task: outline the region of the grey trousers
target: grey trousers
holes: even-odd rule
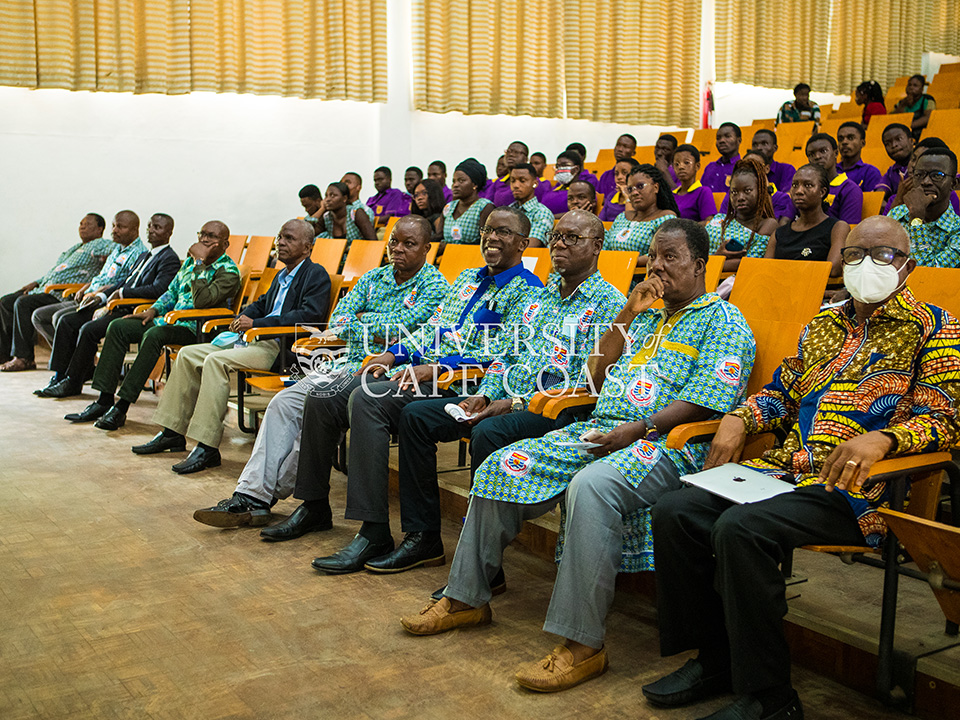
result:
[[[613,601],[622,548],[623,517],[637,509],[653,505],[660,496],[681,486],[679,475],[669,459],[663,456],[637,488],[627,482],[616,468],[602,461],[594,462],[576,474],[565,492],[567,507],[564,548],[543,630],[595,648],[602,648],[605,632],[605,618]],[[480,607],[491,600],[490,582],[501,566],[503,550],[519,533],[525,521],[545,514],[561,500],[563,493],[545,501],[527,505],[493,500],[472,496],[451,568],[445,595],[474,607]]]
[[[54,338],[56,326],[61,316],[67,313],[73,311],[78,307],[78,303],[72,300],[65,301],[44,306],[34,310],[31,316],[31,323],[37,332],[47,340],[52,346]]]

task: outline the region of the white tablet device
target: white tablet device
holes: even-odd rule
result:
[[[729,463],[694,474],[681,475],[681,481],[701,488],[738,504],[757,502],[782,494],[793,491],[795,486],[787,482],[735,463]]]

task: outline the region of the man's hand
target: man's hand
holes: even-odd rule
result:
[[[408,367],[397,373],[391,379],[398,380],[398,386],[400,390],[416,390],[420,384],[428,380],[432,380],[435,372],[438,372],[442,369],[434,365],[420,365]]]
[[[102,304],[100,299],[97,294],[87,294],[79,304],[78,309],[80,309],[92,306],[98,306]]]
[[[142,325],[146,325],[152,321],[157,315],[156,311],[152,306],[146,310],[142,312],[133,314],[129,316],[137,319],[141,320]]]
[[[112,301],[121,299],[122,295],[121,296],[121,291],[118,287],[118,289],[114,291],[107,299],[107,304]]]
[[[640,314],[651,306],[654,302],[662,297],[664,288],[662,282],[658,276],[648,276],[645,280],[639,283],[635,286],[628,299],[626,309],[635,314]]]
[[[392,368],[396,360],[395,355],[388,351],[376,356],[371,357],[355,374],[359,376],[366,372],[376,379],[381,377]]]
[[[747,434],[743,419],[735,415],[726,415],[720,420],[720,425],[711,443],[706,460],[703,467],[704,470],[731,462],[737,463],[741,458]]]
[[[916,219],[925,220],[927,209],[934,198],[926,194],[920,185],[911,183],[911,187],[903,194],[903,202],[907,207],[911,219]]]
[[[35,281],[29,283],[21,288],[19,292],[22,294],[26,294],[39,287],[39,283]]]
[[[852,438],[838,445],[825,461],[818,479],[826,484],[827,491],[832,491],[835,487],[839,489],[859,492],[873,464],[882,459],[893,449],[894,442],[892,438],[880,431],[872,431]]]
[[[232,331],[242,334],[253,327],[253,319],[245,315],[238,315],[231,323],[229,327]]]
[[[588,453],[600,458],[627,447],[643,437],[647,431],[646,423],[642,421],[624,423],[593,441],[599,443],[599,447],[588,449]]]
[[[485,396],[481,395],[477,395],[468,397],[459,403],[459,406],[469,415],[478,414],[488,407],[490,403],[489,399]]]
[[[512,411],[512,400],[507,398],[496,400],[488,403],[484,396],[470,398],[469,400],[480,400],[483,402],[475,403],[477,409],[472,409],[465,407],[465,403],[459,404],[469,413],[474,412],[478,412],[477,416],[468,421],[469,426],[475,425],[485,419],[496,416],[507,414]]]
[[[73,294],[73,300],[78,303],[82,302],[86,293],[90,289],[90,284],[88,283],[84,285]]]

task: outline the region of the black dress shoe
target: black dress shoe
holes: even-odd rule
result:
[[[358,534],[347,546],[333,555],[314,559],[311,566],[328,574],[344,574],[357,572],[363,569],[366,562],[390,553],[394,550],[394,542],[392,538],[387,542],[372,543],[366,538]]]
[[[492,596],[500,595],[506,592],[506,585],[504,572],[502,566],[497,572],[491,583],[491,592]],[[431,593],[431,599],[439,602],[444,596],[446,585]]]
[[[163,432],[159,432],[147,443],[131,447],[133,454],[144,455],[159,453],[166,451],[181,452],[186,449],[186,439],[183,435],[165,436]]]
[[[209,468],[221,466],[221,454],[217,448],[204,448],[199,445],[184,460],[172,466],[172,470],[179,474],[188,474],[200,471]]]
[[[262,539],[272,541],[284,541],[298,538],[310,532],[328,530],[332,528],[332,511],[328,505],[325,511],[309,510],[302,503],[290,516],[280,523],[263,529],[260,534]]]
[[[107,406],[94,402],[87,406],[84,410],[79,413],[71,413],[64,416],[64,419],[74,423],[82,423],[91,422],[105,415],[110,410],[112,410],[112,406]]]
[[[60,398],[76,396],[81,394],[82,390],[82,385],[75,384],[69,377],[52,384],[41,390],[35,392],[39,397],[56,398]]]
[[[124,426],[126,418],[126,413],[119,410],[114,405],[94,423],[94,426],[102,430],[113,431],[118,429]]]
[[[428,567],[439,566],[445,564],[445,555],[441,537],[439,532],[414,532],[406,534],[400,545],[391,553],[368,561],[364,566],[366,570],[376,573],[397,573],[412,569],[419,566]]]
[[[802,705],[798,696],[794,690],[792,699],[775,711],[764,714],[761,703],[751,695],[742,696],[732,703],[709,715],[698,720],[803,720],[804,715]]]
[[[269,521],[271,504],[235,491],[232,497],[219,502],[216,506],[195,511],[193,516],[196,521],[212,526],[223,528],[245,526],[265,526]]]
[[[45,397],[44,393],[55,386],[59,382],[56,378],[56,375],[52,375],[48,383],[44,388],[38,389],[33,391],[33,394],[37,396]]]
[[[643,686],[642,691],[647,700],[657,705],[665,707],[677,707],[704,700],[714,696],[729,692],[732,688],[730,670],[704,678],[704,668],[698,659],[690,659],[684,666],[654,682]]]

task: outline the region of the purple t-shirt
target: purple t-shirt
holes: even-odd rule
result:
[[[828,196],[826,200],[830,206],[826,214],[852,224],[861,223],[863,210],[863,192],[857,184],[847,178],[845,174],[841,173],[831,183]]]
[[[604,203],[599,215],[599,220],[607,222],[612,222],[620,213],[624,212],[625,204],[618,202],[623,199],[615,189],[611,196],[605,196]]]
[[[735,164],[741,159],[739,153],[728,160],[721,157],[717,160],[709,163],[704,170],[700,182],[714,192],[727,192],[729,188],[730,178],[732,174]]]
[[[445,204],[450,202],[452,199],[452,190],[447,186],[443,184],[442,188],[444,199]]]
[[[510,186],[509,175],[504,178],[495,180],[492,185],[493,191],[489,197],[495,206],[500,207],[509,205],[515,202]],[[539,201],[550,188],[549,182],[539,182],[534,190],[535,196]]]
[[[796,169],[790,163],[780,163],[775,161],[771,161],[770,166],[770,171],[768,174],[768,180],[778,188],[788,192],[792,182]]]
[[[596,189],[598,188],[598,179],[593,173],[588,170],[584,169],[577,178],[577,180],[584,181],[584,180],[588,182]]]
[[[545,206],[556,215],[568,212],[567,199],[567,189],[558,187],[549,189],[539,200]]]
[[[411,197],[405,193],[396,188],[388,188],[388,189],[371,197],[366,201],[366,205],[374,210],[375,217],[378,218],[384,215],[400,217],[410,213]]]
[[[896,193],[901,181],[906,174],[907,168],[906,163],[894,162],[886,171],[883,175],[879,184],[874,190],[883,190],[886,195],[891,196]]]
[[[874,191],[881,182],[882,178],[879,169],[872,165],[867,164],[860,160],[854,166],[845,170],[839,162],[836,167],[837,172],[846,174],[847,178],[858,185],[863,192]]]
[[[796,210],[788,193],[778,190],[771,195],[771,199],[775,217],[778,220],[784,217],[795,218],[796,214]],[[725,215],[729,206],[729,195],[727,195],[721,203],[720,214]]]
[[[686,194],[680,194],[674,191],[674,195],[679,211],[679,217],[699,221],[706,220],[718,213],[712,191],[700,183],[694,183]]]
[[[614,169],[612,168],[602,174],[597,185],[597,191],[605,195],[606,196],[616,191],[615,174]]]

